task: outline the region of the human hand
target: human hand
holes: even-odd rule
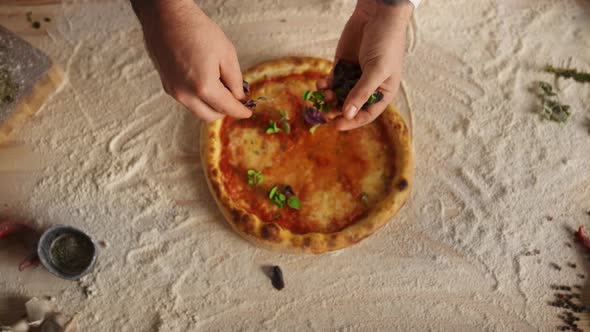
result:
[[[248,117],[253,113],[239,101],[245,99],[242,83],[242,76],[235,48],[219,27],[200,10],[193,0],[176,0],[172,1],[158,0],[149,1],[135,0],[133,6],[142,24],[147,49],[160,76],[164,90],[198,117],[208,123],[227,115],[239,118]]]
[[[363,73],[359,81],[350,92],[343,105],[342,113],[338,113],[334,120],[335,127],[340,130],[350,130],[366,124],[377,118],[392,101],[396,94],[400,84],[406,41],[406,32],[413,10],[413,5],[407,1],[396,1],[392,4],[385,4],[391,1],[375,0],[358,0],[356,9],[343,29],[336,51],[335,62],[341,59],[360,64]],[[332,90],[332,75],[326,80],[318,80],[317,85],[318,90],[325,90],[326,100],[331,101],[335,98]],[[382,92],[383,96],[382,100],[358,112],[376,90]]]

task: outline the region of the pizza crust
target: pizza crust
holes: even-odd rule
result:
[[[316,254],[344,248],[359,242],[372,234],[392,219],[406,201],[410,193],[413,165],[410,133],[403,119],[391,105],[374,121],[379,121],[384,125],[389,139],[396,152],[397,157],[394,162],[394,173],[391,180],[391,191],[375,204],[366,216],[340,231],[332,233],[317,233],[295,234],[273,222],[262,222],[256,215],[248,213],[235,203],[224,189],[221,171],[219,167],[222,147],[220,137],[220,131],[223,119],[207,124],[203,123],[201,130],[200,143],[201,160],[209,188],[218,206],[226,219],[235,231],[248,240],[267,249],[298,253],[312,253]],[[323,59],[307,57],[288,57],[261,63],[244,72],[244,79],[252,84],[268,77],[300,73],[311,70],[328,75],[332,67],[332,62]]]

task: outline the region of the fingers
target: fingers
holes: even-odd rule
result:
[[[220,81],[216,80],[208,84],[197,87],[197,96],[214,110],[223,114],[238,118],[246,118],[251,116],[252,112],[241,103]],[[240,89],[242,85],[242,81],[240,79]]]
[[[241,71],[237,57],[235,54],[232,54],[226,62],[221,64],[220,68],[220,72],[221,80],[223,83],[231,92],[236,99],[241,100],[245,99],[242,82],[243,82]]]
[[[215,111],[208,105],[201,100],[194,96],[187,93],[181,93],[174,97],[174,98],[187,108],[190,112],[194,114],[199,118],[208,123],[212,122],[223,117],[224,115]]]
[[[326,79],[320,79],[316,81],[316,88],[319,90],[325,90],[329,88],[328,80]]]
[[[377,108],[374,108],[372,112],[369,111],[369,109],[361,111],[352,119],[348,119],[343,116],[338,117],[334,120],[334,124],[335,128],[342,131],[354,129],[358,128],[371,122],[377,118],[381,113],[385,107],[381,107],[381,112],[377,112]],[[371,106],[377,106],[377,104],[385,103],[382,101]]]
[[[364,69],[362,76],[350,92],[345,101],[343,107],[343,116],[351,121],[369,98],[377,89],[388,78],[390,74],[376,66],[372,66]]]
[[[367,124],[375,120],[386,108],[393,100],[394,94],[389,91],[383,91],[384,96],[382,100],[372,105],[371,105],[357,113],[353,119],[349,119],[344,116],[340,116],[334,120],[334,125],[336,129],[344,131],[345,130],[349,130],[357,128]]]

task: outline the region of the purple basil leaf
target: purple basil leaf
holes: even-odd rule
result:
[[[288,198],[292,196],[295,196],[295,194],[291,186],[287,185],[282,185],[282,191],[285,195]]]
[[[247,81],[243,81],[243,90],[246,95],[250,94],[250,87],[248,82]]]
[[[250,99],[244,102],[243,103],[244,106],[252,110],[253,109],[256,107],[256,100],[252,99]]]
[[[343,60],[339,60],[334,67],[333,76],[333,84],[332,89],[335,94],[337,106],[342,107],[349,93],[356,84],[362,75],[361,65]],[[379,102],[383,98],[383,94],[379,91],[375,91],[373,95],[377,99],[374,99],[373,103]],[[370,103],[365,103],[361,108],[366,108]]]
[[[327,121],[321,112],[314,108],[309,106],[305,106],[303,111],[303,115],[306,122],[312,125],[323,124],[325,124]]]

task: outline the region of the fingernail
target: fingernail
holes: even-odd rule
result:
[[[345,111],[344,112],[345,119],[346,118],[350,120],[353,119],[356,114],[357,110],[357,108],[353,105],[349,105]]]

